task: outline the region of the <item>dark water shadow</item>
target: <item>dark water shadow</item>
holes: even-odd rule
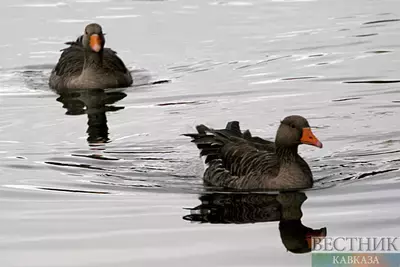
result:
[[[327,228],[313,229],[306,226],[301,221],[303,214],[301,207],[307,198],[305,192],[286,192],[277,194],[245,193],[241,194],[217,193],[202,194],[199,198],[202,204],[190,209],[190,214],[183,217],[184,220],[201,223],[220,224],[241,224],[275,222],[279,221],[279,230],[282,243],[288,251],[296,254],[312,252],[312,242],[320,242],[327,234]]]
[[[124,107],[113,105],[127,96],[124,92],[116,90],[108,91],[101,89],[94,90],[71,90],[64,92],[59,92],[58,102],[61,102],[66,110],[66,115],[73,116],[86,114],[88,119],[88,127],[86,132],[88,135],[87,140],[90,145],[102,144],[109,142],[109,129],[107,123],[107,112],[114,112],[125,108]]]
[[[362,80],[358,81],[345,81],[342,83],[353,84],[381,84],[396,83],[400,83],[400,80]]]
[[[363,25],[367,25],[380,24],[385,23],[400,22],[400,19],[388,19],[384,20],[379,20],[371,21],[363,23]]]

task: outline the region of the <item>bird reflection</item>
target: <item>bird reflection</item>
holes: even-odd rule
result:
[[[217,224],[240,224],[279,221],[279,230],[282,242],[288,251],[295,253],[307,253],[311,251],[312,247],[312,239],[316,242],[320,242],[322,238],[326,237],[327,231],[326,227],[318,229],[313,229],[303,225],[301,219],[303,215],[301,207],[308,197],[302,192],[287,192],[278,194],[236,193],[209,193],[201,195],[199,199],[201,204],[191,209],[191,214],[184,216],[183,219],[194,222]]]
[[[121,107],[111,105],[128,96],[119,90],[107,91],[100,89],[92,90],[70,90],[66,92],[58,92],[60,96],[56,100],[61,102],[66,110],[66,115],[78,115],[87,114],[88,119],[87,140],[90,145],[107,143],[109,140],[108,135],[109,135],[106,112],[112,112],[125,108]]]

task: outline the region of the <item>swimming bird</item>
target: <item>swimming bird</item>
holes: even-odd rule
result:
[[[197,133],[182,134],[190,137],[200,151],[200,156],[206,156],[205,162],[208,166],[204,173],[203,179],[205,184],[215,186],[243,190],[296,190],[309,188],[313,186],[313,177],[309,166],[306,162],[298,153],[298,147],[301,143],[322,148],[322,144],[314,135],[307,120],[303,116],[294,115],[286,117],[282,120],[275,136],[275,142],[258,137],[253,137],[249,131],[241,132],[239,122],[235,121],[229,122],[225,129],[215,130],[202,124],[197,126]]]
[[[130,86],[133,82],[131,74],[126,67],[122,60],[118,57],[116,52],[109,48],[104,48],[105,40],[102,28],[99,24],[93,23],[85,26],[84,34],[77,38],[76,42],[67,42],[66,44],[70,46],[62,50],[62,53],[57,64],[53,69],[49,79],[49,87],[56,90],[77,89],[96,89],[121,88]]]

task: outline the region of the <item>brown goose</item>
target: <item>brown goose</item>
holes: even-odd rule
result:
[[[52,71],[49,81],[49,87],[56,90],[75,89],[97,89],[118,88],[127,87],[131,85],[133,81],[130,73],[120,58],[116,54],[116,52],[109,48],[104,48],[105,42],[104,34],[100,25],[94,23],[86,26],[84,34],[78,38],[75,42],[68,42],[69,47],[64,49],[57,64]]]
[[[272,190],[289,190],[310,188],[313,184],[313,180],[312,173],[308,165],[298,154],[298,146],[301,144],[307,144],[322,148],[322,143],[315,137],[310,128],[308,121],[301,116],[293,115],[285,118],[281,123],[277,131],[275,142],[270,141],[257,137],[253,137],[249,131],[241,132],[238,122],[230,122],[224,130],[215,130],[202,125],[197,126],[198,133],[192,134],[183,134],[192,138],[192,142],[196,144],[200,151],[200,156],[206,156],[206,162],[208,165],[203,178],[205,183],[214,186],[245,190],[263,189]]]

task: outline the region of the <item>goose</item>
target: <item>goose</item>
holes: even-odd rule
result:
[[[133,82],[131,74],[123,62],[112,49],[104,47],[105,43],[104,33],[101,26],[96,23],[92,23],[85,26],[84,34],[77,38],[76,42],[67,42],[66,44],[70,46],[62,50],[62,53],[56,65],[52,71],[49,80],[49,87],[59,91],[71,89],[96,89],[119,88],[129,87]]]
[[[233,121],[228,123],[226,128],[221,130],[215,130],[202,124],[196,127],[197,133],[182,134],[189,137],[200,151],[200,156],[205,156],[206,169],[203,176],[204,184],[213,186],[243,190],[299,190],[313,187],[313,176],[308,164],[298,153],[298,145],[305,144],[321,148],[322,144],[313,133],[308,122],[304,117],[297,115],[291,115],[282,120],[276,133],[274,141],[252,136],[249,130],[242,133],[238,121]]]

